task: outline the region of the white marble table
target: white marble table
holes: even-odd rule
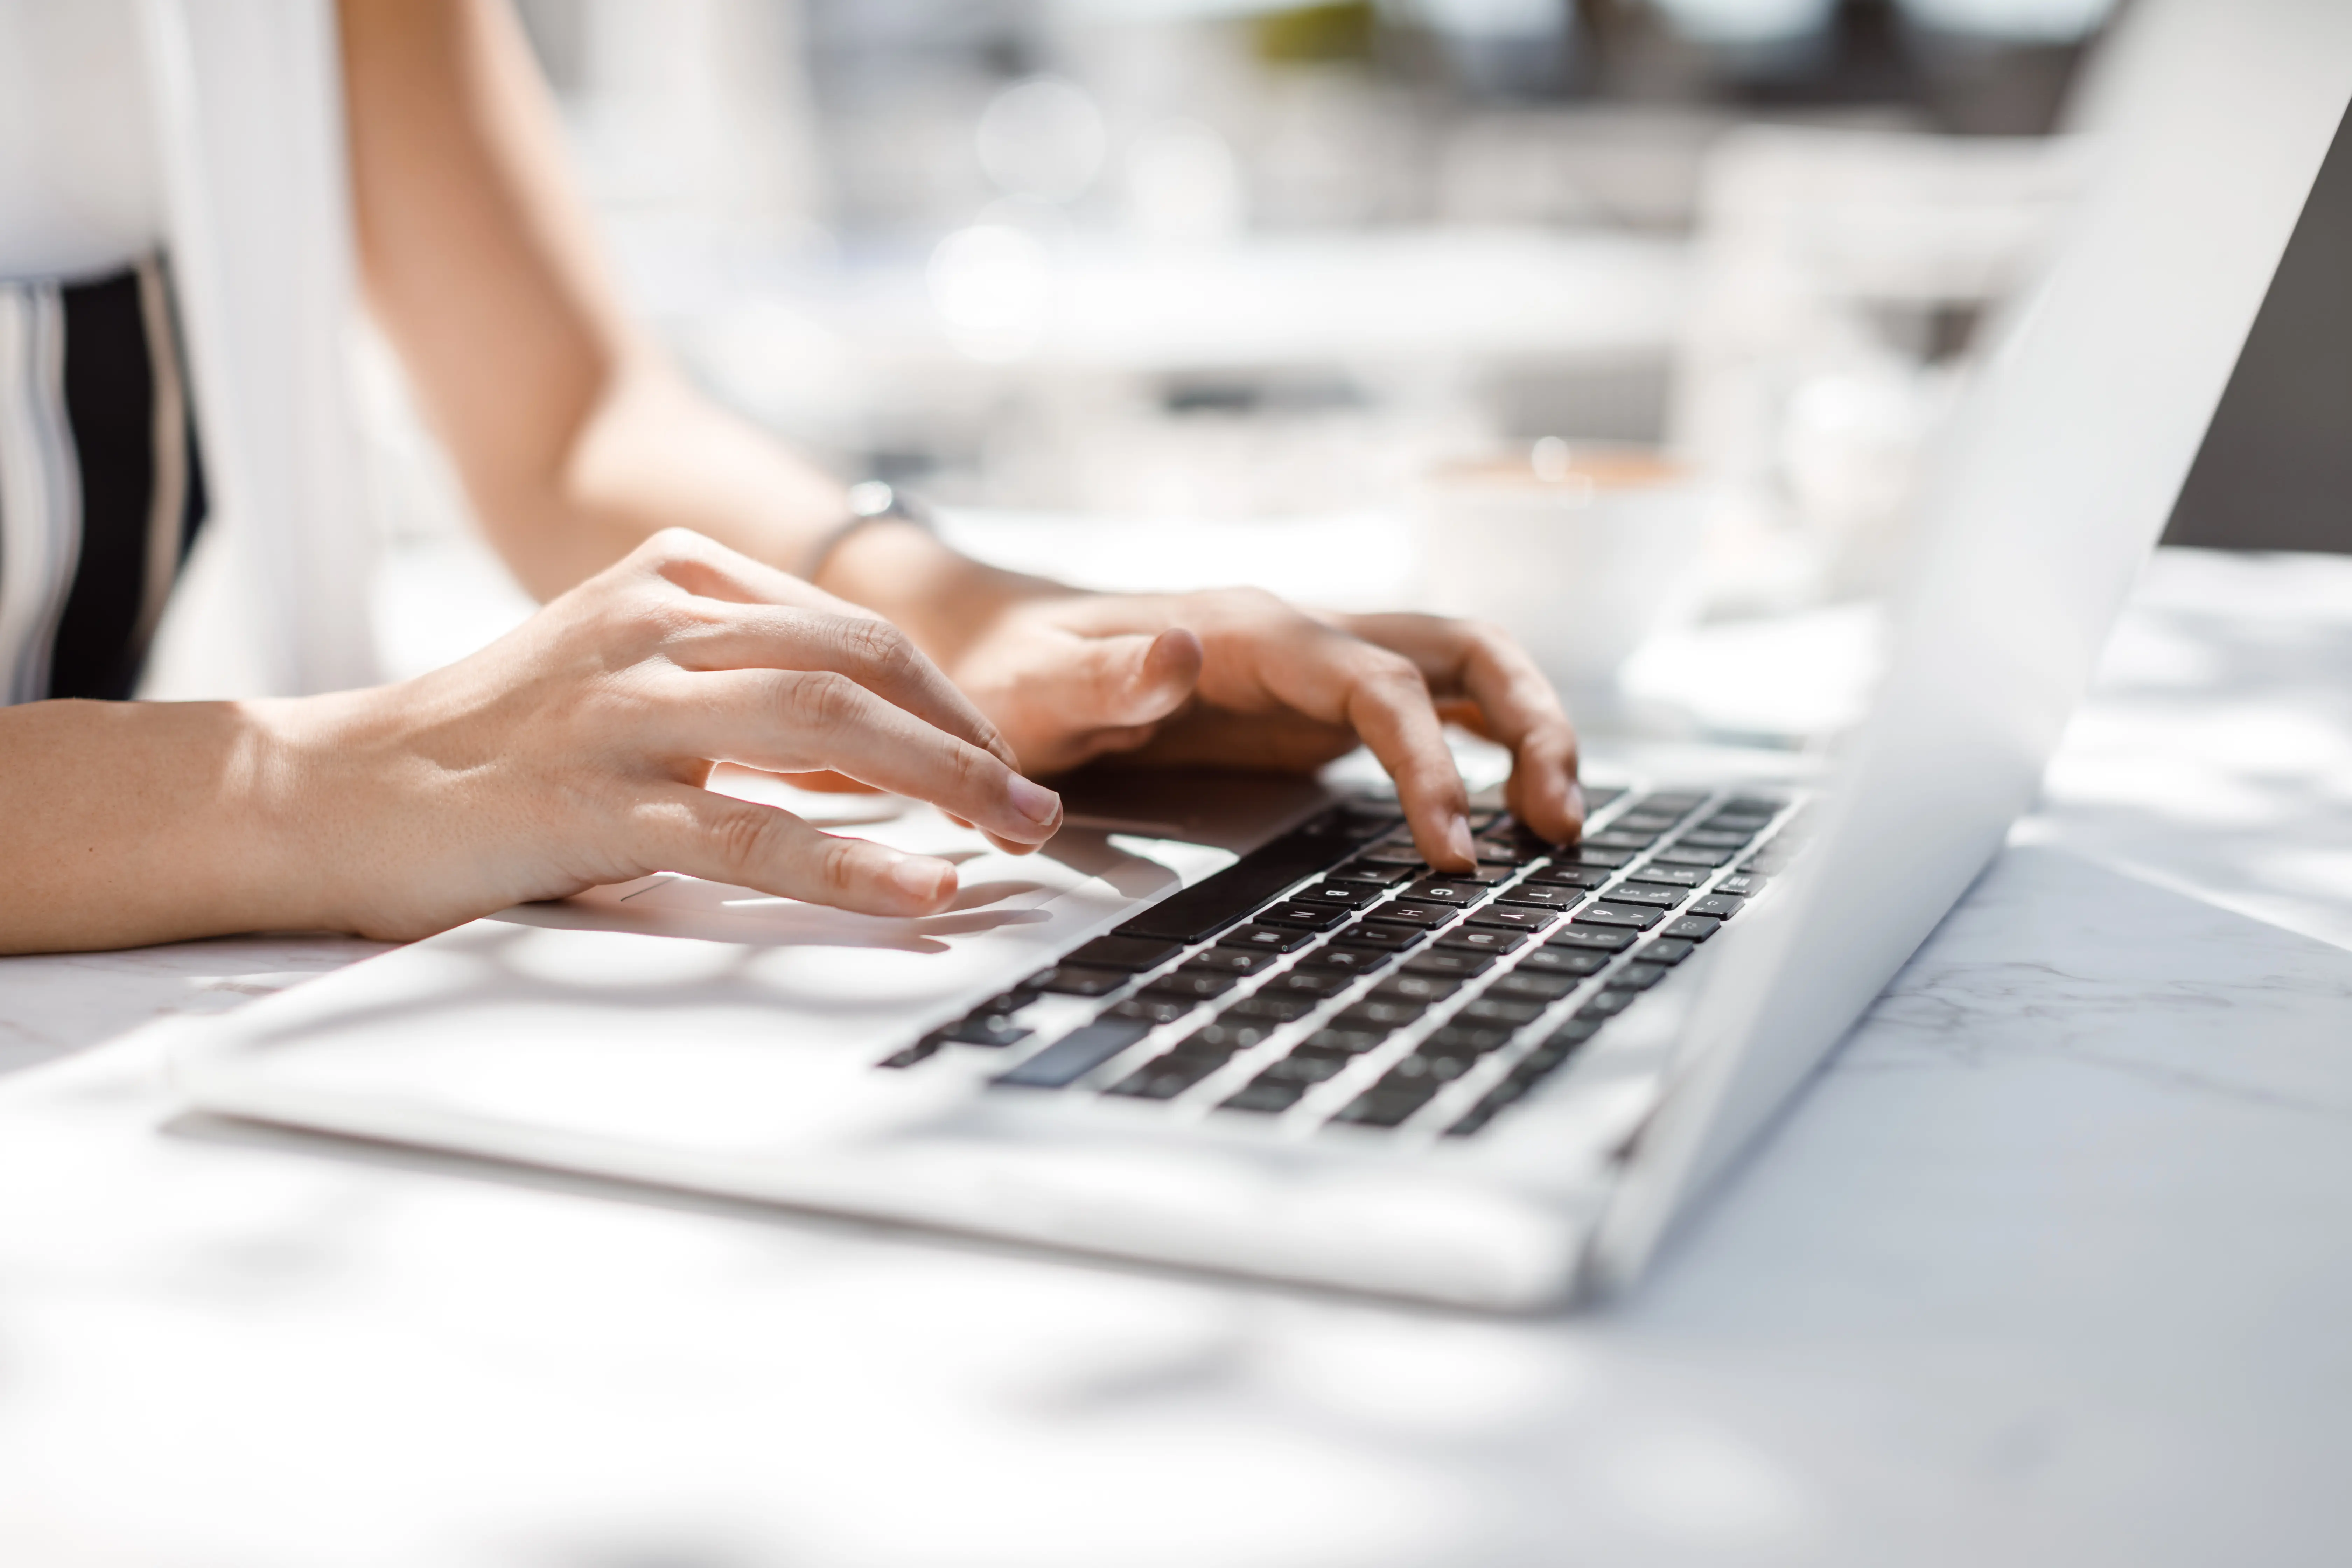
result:
[[[1588,1316],[1498,1322],[1124,1268],[255,1131],[180,1116],[160,1073],[156,1027],[98,1044],[157,1014],[216,1007],[370,951],[359,943],[239,942],[77,960],[0,960],[0,1035],[10,1062],[60,1057],[0,1082],[0,1563],[732,1568],[773,1564],[1233,1565],[1668,1563],[2321,1563],[2352,1555],[2352,562],[2169,554],[2152,570],[2037,816],[1907,969],[1787,1123],[1633,1298]]]

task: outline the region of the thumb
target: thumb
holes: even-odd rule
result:
[[[1075,672],[1076,688],[1066,718],[1073,729],[1088,730],[1148,725],[1170,716],[1188,700],[1200,679],[1204,656],[1199,637],[1188,629],[1174,626],[1154,635],[1130,635],[1088,639]]]

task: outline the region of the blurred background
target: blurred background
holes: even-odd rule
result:
[[[2063,131],[2068,99],[2126,6],[2110,0],[1385,0],[1286,6],[1237,0],[518,0],[628,292],[704,387],[846,478],[885,477],[943,507],[951,537],[992,557],[1103,587],[1180,587],[1243,579],[1340,607],[1402,602],[1513,619],[1509,579],[1576,573],[1622,603],[1609,645],[1559,652],[1587,721],[1647,733],[1813,745],[1859,702],[1920,456],[1982,332],[2061,222],[2083,162]],[[385,617],[395,674],[465,652],[478,625],[520,609],[509,588],[451,594],[463,512],[380,355],[371,391],[395,552],[386,592],[445,610]],[[1649,511],[1618,510],[1591,456],[1635,458]],[[1608,542],[1629,527],[1683,542],[1637,573]],[[1565,554],[1533,533],[1574,511],[1590,537]],[[1433,571],[1454,540],[1473,569]],[[2227,533],[2226,505],[2194,526]]]

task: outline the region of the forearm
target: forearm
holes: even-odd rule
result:
[[[115,948],[252,929],[316,929],[324,922],[310,885],[288,853],[301,791],[283,722],[296,704],[110,703],[60,700],[0,710],[0,863],[9,867],[9,889],[0,900],[0,952]]]

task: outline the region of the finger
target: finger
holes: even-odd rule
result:
[[[827,670],[841,674],[933,726],[995,754],[1007,767],[1017,767],[1017,759],[996,728],[905,634],[890,623],[854,611],[844,614],[775,605],[746,605],[720,609],[700,625],[682,632],[664,646],[673,662],[687,669],[770,668]]]
[[[1511,749],[1515,762],[1505,796],[1516,817],[1539,835],[1555,842],[1572,842],[1580,833],[1585,806],[1577,783],[1578,753],[1576,732],[1546,678],[1513,637],[1495,627],[1423,616],[1349,616],[1344,624],[1358,636],[1411,657],[1441,698],[1441,713]],[[1475,706],[1475,715],[1459,712],[1463,697]]]
[[[945,909],[957,889],[954,866],[935,858],[905,854],[871,841],[825,835],[785,811],[685,785],[666,785],[631,810],[628,850],[643,864],[761,891],[877,915],[915,917]]]
[[[1570,843],[1580,836],[1585,805],[1578,784],[1578,742],[1570,721],[1539,669],[1513,639],[1488,627],[1460,626],[1462,651],[1458,679],[1486,717],[1488,734],[1513,752],[1513,768],[1506,787],[1506,801],[1519,822],[1552,843]]]
[[[1343,721],[1360,737],[1394,780],[1416,847],[1433,866],[1468,870],[1475,861],[1467,819],[1467,794],[1451,753],[1426,681],[1414,664],[1400,654],[1301,617],[1289,638],[1262,646],[1260,677],[1270,692],[1311,719]]]
[[[1059,828],[1062,814],[1058,795],[1025,778],[991,752],[934,727],[835,671],[734,669],[676,676],[665,740],[691,754],[782,773],[830,770],[881,789],[925,800],[1013,845],[1034,847]]]

